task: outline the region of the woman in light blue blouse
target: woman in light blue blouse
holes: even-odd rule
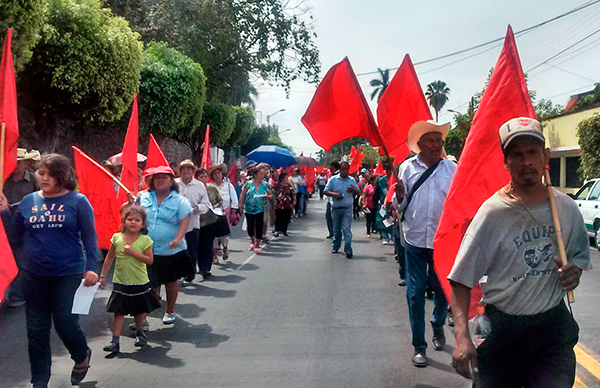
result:
[[[153,264],[148,267],[148,273],[152,286],[156,289],[157,295],[160,295],[160,287],[164,284],[166,289],[167,307],[163,320],[163,324],[172,324],[176,320],[175,307],[179,289],[177,281],[194,273],[194,269],[187,250],[185,236],[193,209],[188,200],[184,197],[178,194],[178,185],[174,179],[174,174],[171,168],[167,166],[162,166],[154,169],[149,182],[149,191],[143,194],[140,199],[140,205],[145,208],[148,214],[148,234],[154,242],[153,248],[154,258]]]
[[[240,204],[243,204],[242,209],[245,214],[247,223],[247,230],[248,234],[251,238],[251,242],[249,250],[257,254],[261,254],[260,244],[263,237],[263,232],[264,210],[267,201],[271,201],[272,197],[271,190],[268,184],[264,179],[264,173],[262,168],[255,168],[253,171],[253,179],[244,186],[240,198]]]

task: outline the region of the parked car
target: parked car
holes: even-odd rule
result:
[[[586,182],[572,197],[576,202],[583,217],[588,234],[594,241],[596,248],[600,250],[600,177]]]

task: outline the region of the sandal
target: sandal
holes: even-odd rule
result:
[[[227,251],[223,253],[223,260],[225,261],[229,259],[229,254]]]
[[[218,257],[213,257],[213,259],[212,263],[215,264],[219,264]]]
[[[89,351],[87,358],[87,365],[78,367],[75,365],[72,370],[71,377],[71,385],[79,385],[84,379],[90,367],[91,358],[92,352],[90,348]]]

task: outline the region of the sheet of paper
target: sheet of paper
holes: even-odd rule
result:
[[[74,298],[72,312],[73,314],[88,315],[89,313],[94,296],[101,282],[97,282],[95,286],[85,287],[84,284],[84,279],[82,279],[80,285],[76,291]]]
[[[394,219],[390,217],[389,217],[383,220],[384,227],[388,228],[394,224]]]
[[[211,207],[212,212],[217,215],[220,216],[224,215],[223,211],[221,207]]]
[[[387,212],[387,210],[382,206],[379,211],[380,215],[383,217],[385,217]]]
[[[243,224],[242,222],[242,227],[241,227],[243,231],[247,231],[247,220],[244,216]]]

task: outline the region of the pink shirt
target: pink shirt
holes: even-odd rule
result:
[[[375,191],[372,185],[368,184],[364,187],[363,191],[364,195],[364,206],[365,206],[372,209],[376,207],[375,206],[373,202],[374,193]]]

